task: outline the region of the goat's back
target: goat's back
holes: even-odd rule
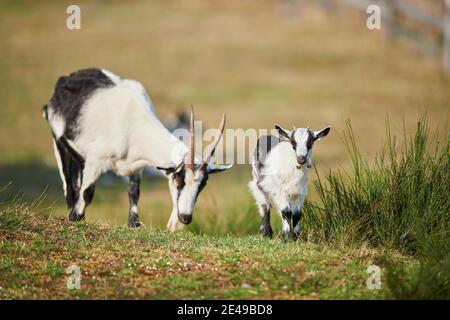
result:
[[[53,128],[52,123],[64,121],[64,128],[62,134],[69,139],[73,139],[75,135],[76,124],[80,115],[81,110],[86,101],[91,97],[94,92],[101,88],[107,88],[115,85],[114,81],[99,69],[93,68],[79,70],[66,76],[59,77],[56,83],[53,96],[50,100],[46,111],[47,119]]]

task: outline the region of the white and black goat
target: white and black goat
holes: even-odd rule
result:
[[[193,210],[198,196],[206,184],[209,174],[226,170],[231,166],[223,165],[212,165],[208,163],[222,135],[225,124],[225,113],[223,116],[219,131],[207,156],[201,161],[194,156],[194,128],[193,110],[191,110],[190,129],[190,148],[169,132],[155,115],[154,108],[150,99],[144,88],[139,82],[121,78],[106,70],[92,68],[77,71],[67,76],[60,77],[56,83],[54,95],[44,109],[44,116],[52,130],[55,154],[64,188],[64,192],[69,210],[69,221],[75,221],[84,219],[86,206],[92,201],[96,181],[101,174],[110,170],[114,171],[118,176],[129,176],[129,187],[128,191],[130,204],[128,223],[129,227],[136,227],[140,225],[138,216],[137,205],[140,193],[140,183],[142,170],[147,166],[157,167],[167,176],[173,204],[173,209],[167,227],[174,232],[179,221],[184,224],[191,223]]]
[[[260,231],[262,235],[271,238],[273,234],[270,218],[271,201],[277,206],[282,219],[282,238],[296,240],[300,232],[300,226],[301,210],[308,191],[307,185],[308,171],[312,164],[311,156],[314,142],[328,135],[330,126],[318,131],[312,131],[308,128],[301,128],[290,131],[275,125],[279,134],[279,138],[272,135],[259,137],[253,156],[252,170],[253,180],[249,183],[249,187],[256,200],[262,221]]]

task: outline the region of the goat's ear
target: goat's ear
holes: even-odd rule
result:
[[[157,169],[164,172],[167,175],[174,173],[179,172],[183,169],[184,165],[184,163],[181,163],[177,166],[161,167],[157,166],[156,169]]]
[[[319,131],[314,131],[314,139],[317,140],[318,140],[327,136],[329,133],[331,129],[331,127],[327,127]]]
[[[279,134],[280,138],[284,139],[289,141],[291,137],[291,133],[290,131],[283,128],[276,124],[275,123],[275,128],[276,128]]]
[[[234,165],[222,165],[208,164],[207,167],[207,172],[208,174],[212,174],[225,171],[231,168]]]

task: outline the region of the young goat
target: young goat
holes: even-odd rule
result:
[[[120,78],[109,71],[91,68],[78,71],[58,79],[53,97],[44,108],[44,116],[52,129],[54,149],[63,185],[71,222],[84,219],[86,206],[92,201],[96,181],[101,174],[110,170],[121,176],[129,176],[129,187],[128,191],[130,204],[128,223],[129,227],[139,227],[137,205],[140,193],[140,183],[142,170],[147,166],[157,167],[168,177],[173,207],[167,228],[174,231],[179,221],[184,224],[190,224],[195,203],[199,194],[205,186],[209,174],[226,170],[230,167],[225,165],[217,166],[208,163],[222,135],[226,122],[224,113],[218,134],[204,160],[198,162],[194,154],[194,125],[193,110],[191,110],[190,129],[190,148],[169,132],[157,118],[151,101],[143,86],[137,81]]]
[[[271,238],[273,234],[270,221],[271,200],[276,204],[282,219],[282,238],[296,241],[300,232],[300,226],[301,210],[308,191],[307,187],[308,171],[312,164],[311,156],[314,142],[328,135],[331,127],[327,127],[320,131],[312,131],[308,128],[302,128],[289,131],[275,124],[279,134],[279,138],[272,135],[259,137],[253,157],[252,170],[253,179],[249,184],[249,188],[256,200],[262,220],[260,231],[262,235]]]

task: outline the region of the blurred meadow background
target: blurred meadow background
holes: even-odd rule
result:
[[[442,69],[440,56],[427,54],[406,42],[388,39],[382,30],[369,30],[366,26],[367,15],[338,1],[333,10],[324,10],[319,1],[141,1],[76,1],[81,8],[81,30],[67,30],[66,25],[66,9],[73,1],[4,1],[0,3],[0,188],[0,201],[3,206],[16,199],[33,201],[40,196],[39,212],[66,217],[67,212],[52,147],[50,130],[41,115],[43,106],[51,98],[57,77],[82,68],[97,67],[108,69],[122,77],[139,80],[149,93],[162,120],[194,104],[197,118],[204,121],[204,127],[215,127],[223,111],[227,112],[229,128],[272,128],[274,123],[287,127],[307,127],[318,129],[328,125],[332,126],[331,135],[315,146],[313,158],[320,175],[332,169],[349,168],[350,160],[340,136],[345,128],[345,120],[350,119],[358,147],[371,160],[386,138],[385,122],[388,114],[393,135],[402,135],[404,126],[409,133],[413,131],[420,116],[426,113],[431,128],[444,136],[448,120],[450,97],[450,78]],[[252,234],[258,231],[259,217],[247,188],[251,176],[249,165],[237,165],[228,172],[212,177],[199,198],[190,230],[214,234]],[[125,225],[128,213],[127,182],[107,176],[99,181],[93,203],[87,208],[86,221]],[[145,177],[139,207],[141,220],[146,226],[164,228],[172,208],[166,180],[161,177]],[[418,1],[414,1],[439,15],[442,9],[439,1]],[[318,195],[312,184],[317,178],[313,171],[310,176],[310,199],[314,200]]]

